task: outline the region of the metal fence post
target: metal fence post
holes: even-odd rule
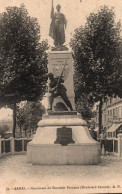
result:
[[[113,140],[113,154],[114,152],[114,138]]]
[[[118,156],[121,157],[122,155],[122,134],[118,134]]]
[[[22,138],[22,150],[24,153],[24,138]]]
[[[11,154],[13,155],[15,151],[15,146],[14,145],[15,141],[14,137],[11,137],[10,140],[11,144],[10,142],[11,147],[10,145],[11,149]]]

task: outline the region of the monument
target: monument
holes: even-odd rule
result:
[[[70,164],[76,165],[85,164],[97,164],[101,161],[100,154],[100,146],[98,142],[92,139],[89,132],[86,122],[82,118],[75,110],[74,97],[73,70],[72,54],[64,44],[65,42],[65,29],[67,22],[64,14],[60,12],[61,6],[57,4],[57,11],[55,14],[52,0],[51,22],[49,31],[49,35],[53,38],[54,42],[54,46],[49,54],[48,69],[48,100],[49,104],[47,112],[42,118],[42,120],[38,123],[38,127],[35,135],[32,141],[28,143],[27,148],[27,160],[33,164],[47,164],[51,165]]]

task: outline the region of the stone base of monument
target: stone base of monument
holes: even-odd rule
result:
[[[53,165],[65,165],[69,164],[70,165],[93,164],[97,164],[101,161],[100,152],[100,146],[98,142],[92,139],[88,130],[86,122],[75,112],[50,112],[42,118],[42,119],[38,124],[38,128],[36,133],[32,141],[28,143],[27,148],[27,161],[33,163],[31,164]]]

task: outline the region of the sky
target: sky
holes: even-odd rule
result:
[[[0,120],[6,119],[10,119],[10,115],[14,114],[13,113],[12,109],[8,108],[1,108],[0,111]]]
[[[110,7],[114,7],[117,21],[122,18],[122,0],[53,0],[54,4],[54,9],[58,3],[61,5],[61,12],[64,13],[68,21],[68,23],[66,31],[66,44],[68,44],[72,36],[75,29],[81,25],[85,24],[86,18],[91,12],[97,12],[100,7],[101,6],[106,5]],[[41,27],[41,39],[48,39],[49,43],[49,44],[53,44],[53,40],[49,37],[49,31],[50,21],[50,16],[52,0],[0,0],[0,14],[4,11],[7,6],[15,6],[19,7],[23,2],[27,9],[30,16],[37,18],[39,23]]]
[[[68,21],[66,32],[66,45],[68,45],[70,40],[73,34],[75,29],[85,24],[86,18],[87,17],[88,17],[91,12],[96,12],[99,10],[101,6],[106,5],[111,8],[112,7],[114,7],[115,12],[116,16],[116,21],[118,21],[122,19],[122,0],[53,0],[54,4],[54,9],[58,3],[59,4],[61,5],[61,12],[64,13]],[[6,7],[11,6],[15,6],[19,7],[23,2],[27,9],[30,16],[37,18],[39,23],[41,27],[41,40],[46,38],[51,46],[53,44],[53,40],[49,37],[49,28],[51,20],[50,17],[51,8],[52,0],[0,0],[0,13],[4,12]],[[10,112],[11,114],[11,111],[6,109],[2,109],[1,111],[0,109],[0,118],[2,118],[9,114],[7,113]]]

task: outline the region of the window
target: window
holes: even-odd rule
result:
[[[112,118],[112,108],[110,111],[110,115]]]
[[[110,96],[110,105],[112,102],[112,98]]]
[[[112,137],[112,132],[108,132],[108,137]]]
[[[104,116],[104,121],[106,121],[106,113]]]
[[[116,115],[115,109],[113,109],[113,119],[115,119]]]
[[[116,137],[116,132],[117,131],[113,132],[113,137]]]
[[[99,110],[99,105],[97,105],[96,108],[96,110]]]
[[[108,111],[108,117],[109,115],[109,109]]]

